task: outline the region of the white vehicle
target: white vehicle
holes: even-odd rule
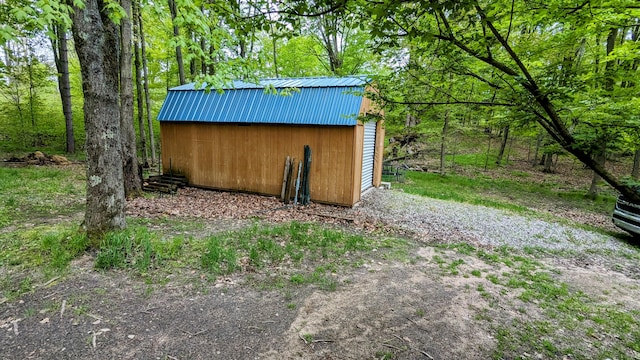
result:
[[[612,218],[614,224],[624,230],[636,237],[640,237],[640,204],[635,203],[628,200],[622,196],[618,196]]]

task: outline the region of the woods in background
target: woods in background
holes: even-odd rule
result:
[[[516,136],[533,142],[546,171],[552,171],[553,155],[569,154],[595,171],[590,195],[594,195],[600,178],[630,198],[639,198],[630,186],[637,183],[640,170],[640,96],[637,81],[640,62],[640,8],[634,0],[589,0],[577,3],[563,0],[536,3],[520,1],[346,1],[213,1],[169,0],[165,3],[87,1],[78,3],[20,0],[8,0],[0,4],[0,147],[3,152],[49,149],[71,153],[81,149],[87,154],[89,188],[96,187],[95,197],[140,193],[138,156],[143,166],[156,164],[157,126],[152,122],[168,87],[195,81],[215,88],[233,79],[254,80],[263,77],[276,77],[368,74],[380,91],[371,95],[385,109],[389,135],[411,134],[440,143],[440,172],[445,174],[445,159],[457,137],[472,132],[497,136],[495,162],[503,164],[510,139]],[[116,208],[98,210],[111,220],[97,219],[96,232],[124,226],[121,201],[116,200]],[[627,174],[613,174],[605,163],[612,153],[632,158]],[[95,166],[120,167],[109,180]],[[93,17],[91,22],[83,22],[82,14]]]

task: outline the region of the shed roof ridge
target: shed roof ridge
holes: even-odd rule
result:
[[[342,77],[330,76],[302,77],[270,78],[265,78],[259,79],[257,84],[252,82],[241,80],[234,80],[227,84],[223,85],[220,89],[225,90],[262,89],[271,86],[278,89],[287,88],[314,88],[337,87],[345,88],[354,87],[363,87],[371,81],[370,77],[366,75],[351,75]],[[203,91],[206,87],[206,83],[202,83],[202,87],[196,90],[194,82],[168,89],[171,91]]]

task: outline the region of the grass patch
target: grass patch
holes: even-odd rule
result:
[[[336,274],[342,269],[362,265],[363,255],[375,248],[380,249],[380,256],[384,257],[388,254],[395,258],[407,253],[408,244],[402,240],[374,239],[336,229],[329,229],[316,224],[292,222],[288,224],[275,226],[255,224],[245,229],[214,234],[201,239],[187,238],[180,235],[163,239],[160,232],[153,232],[142,226],[131,226],[128,230],[107,234],[96,256],[96,269],[131,269],[136,274],[163,279],[163,274],[177,268],[197,269],[205,273],[209,279],[240,272],[250,272],[258,285],[270,288],[280,288],[289,285],[303,285],[312,284],[329,291],[335,290],[338,285]]]
[[[59,225],[55,226],[40,226],[25,230],[18,230],[0,233],[0,266],[27,268],[41,267],[47,270],[56,271],[65,269],[70,261],[84,252],[87,248],[89,243],[87,238],[81,233],[67,225]]]
[[[144,275],[153,270],[162,267],[169,259],[179,259],[183,254],[183,248],[184,238],[178,237],[167,240],[162,239],[159,235],[159,233],[151,232],[146,228],[138,226],[133,226],[126,230],[108,233],[102,241],[96,256],[95,267],[99,269],[133,269],[140,275]]]
[[[387,252],[406,246],[406,243],[392,243],[384,240],[377,240],[335,229],[330,229],[314,224],[292,222],[286,225],[268,226],[255,225],[242,230],[227,232],[211,236],[204,240],[203,254],[201,258],[201,268],[213,275],[223,275],[245,270],[261,273],[270,273],[268,280],[272,286],[281,287],[291,284],[296,285],[314,284],[326,290],[335,290],[338,284],[335,277],[338,270],[361,263],[362,254],[377,248],[391,247]],[[287,273],[287,269],[297,269],[292,273]]]
[[[405,175],[406,182],[393,184],[409,193],[432,198],[461,202],[533,214],[527,207],[532,199],[546,198],[550,201],[562,201],[570,206],[600,213],[608,213],[612,210],[615,203],[615,197],[610,195],[600,195],[594,200],[585,199],[585,191],[567,190],[558,190],[557,184],[550,182],[544,184],[504,179],[495,179],[481,174],[471,177],[454,174],[443,176],[433,173],[407,171]]]
[[[497,154],[490,153],[487,159],[487,154],[483,152],[484,153],[470,153],[466,154],[446,155],[446,159],[447,167],[454,163],[457,165],[466,166],[470,166],[485,169],[485,163],[488,169],[492,169],[497,167],[496,162],[497,158]]]
[[[82,169],[76,166],[58,167],[29,166],[21,168],[0,167],[0,229],[19,221],[26,221],[34,219],[48,218],[60,215],[68,215],[82,211],[84,207],[85,181],[85,175]]]

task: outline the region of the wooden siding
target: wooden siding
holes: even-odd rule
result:
[[[269,195],[280,196],[285,157],[289,155],[295,157],[297,162],[303,158],[305,144],[312,148],[312,159],[310,175],[310,191],[312,201],[351,206],[360,199],[360,180],[362,168],[362,126],[349,127],[345,126],[305,126],[254,124],[248,125],[228,124],[168,122],[164,121],[160,123],[163,172],[183,173],[187,177],[191,185],[209,188],[252,192]]]

